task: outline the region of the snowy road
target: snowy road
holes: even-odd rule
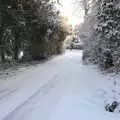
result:
[[[108,76],[101,75],[99,71],[93,66],[89,65],[83,65],[81,60],[82,52],[80,51],[67,51],[66,53],[51,60],[47,62],[31,68],[20,73],[16,76],[8,79],[5,81],[0,80],[1,84],[0,85],[0,120],[116,120],[120,119],[120,114],[111,114],[104,111],[104,101],[108,97],[107,90],[108,84],[104,84],[107,82]]]

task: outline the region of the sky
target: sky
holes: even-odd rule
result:
[[[62,14],[63,15],[67,17],[68,19],[68,23],[72,25],[74,28],[74,26],[83,22],[83,13],[82,9],[81,11],[78,9],[76,9],[76,4],[74,4],[75,2],[75,0],[60,0],[60,3],[63,5],[60,6],[60,10]]]

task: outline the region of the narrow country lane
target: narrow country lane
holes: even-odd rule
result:
[[[103,88],[107,86],[104,84],[104,80],[108,77],[100,74],[96,67],[91,65],[87,66],[82,64],[81,55],[82,57],[82,51],[67,51],[66,53],[51,60],[43,64],[41,64],[33,68],[29,71],[24,71],[13,79],[5,82],[3,85],[0,85],[0,90],[4,90],[0,94],[0,109],[0,120],[81,120],[99,120],[103,119],[110,120],[116,120],[120,117],[112,115],[105,112],[103,106],[106,95]]]

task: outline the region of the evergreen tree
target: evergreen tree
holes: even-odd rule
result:
[[[59,13],[55,8],[54,4],[55,3],[50,0],[10,0],[12,1],[6,0],[0,0],[1,5],[0,10],[0,38],[0,53],[2,61],[3,62],[7,61],[6,60],[5,56],[9,56],[12,57],[12,60],[18,61],[20,52],[23,51],[24,55],[23,59],[32,60],[38,60],[49,57],[50,56],[54,54],[60,53],[62,46],[62,41],[65,39],[66,33],[65,27],[61,24],[61,18],[59,17]]]

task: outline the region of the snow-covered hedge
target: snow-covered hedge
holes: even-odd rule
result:
[[[84,51],[83,58],[86,59],[92,60],[92,62],[99,64],[102,68],[106,69],[110,69],[113,68],[113,70],[118,71],[120,70],[120,8],[118,4],[118,1],[114,1],[108,0],[109,1],[103,0],[102,1],[96,2],[95,1],[93,6],[92,11],[89,15],[85,17],[85,20],[81,28],[80,29],[80,36],[84,43]]]

